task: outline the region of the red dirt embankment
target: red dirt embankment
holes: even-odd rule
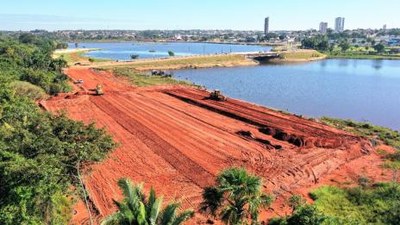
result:
[[[98,213],[98,219],[110,214],[116,210],[112,200],[121,198],[116,180],[126,176],[136,182],[145,182],[145,188],[153,186],[159,195],[164,195],[167,201],[175,199],[181,200],[184,206],[197,209],[200,202],[202,189],[213,184],[216,175],[222,170],[229,167],[244,167],[264,178],[266,190],[278,196],[287,196],[297,191],[302,192],[333,179],[338,176],[350,177],[351,168],[357,168],[364,159],[378,158],[369,141],[313,121],[277,112],[269,109],[233,99],[223,102],[219,102],[207,99],[208,93],[202,90],[184,87],[133,88],[124,81],[106,72],[100,72],[88,69],[68,69],[67,73],[73,80],[84,79],[82,90],[89,90],[99,84],[103,85],[105,92],[104,96],[76,95],[66,97],[61,96],[42,103],[45,108],[51,111],[66,110],[71,118],[89,123],[94,121],[100,127],[104,127],[120,145],[107,159],[86,169],[84,180],[90,199]],[[77,224],[87,221],[83,207],[77,207],[77,216],[73,219]],[[284,200],[279,200],[273,207],[272,214],[283,213]],[[374,172],[379,166],[372,163],[371,167],[363,166],[377,179],[383,179],[382,175]],[[196,222],[202,222],[200,216]]]

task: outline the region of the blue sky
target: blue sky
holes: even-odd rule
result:
[[[134,29],[138,30],[149,29],[224,29],[247,30],[263,30],[263,17],[270,16],[270,30],[302,30],[312,28],[317,28],[321,21],[329,22],[329,27],[333,27],[335,17],[341,16],[346,18],[345,27],[350,29],[357,28],[381,28],[385,23],[389,28],[400,27],[400,0],[267,0],[2,0],[0,10],[0,30],[20,30],[43,29],[51,30],[68,29]]]

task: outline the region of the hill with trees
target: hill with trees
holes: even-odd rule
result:
[[[17,39],[0,36],[0,200],[0,224],[67,224],[72,214],[72,205],[75,198],[83,195],[80,183],[79,172],[82,166],[92,162],[101,160],[115,145],[111,138],[102,130],[96,129],[94,124],[87,125],[70,120],[64,114],[52,115],[40,109],[35,102],[50,95],[56,94],[70,90],[66,76],[62,72],[62,68],[66,66],[66,62],[62,59],[54,59],[50,56],[54,50],[63,45],[51,39],[39,38],[30,34],[23,34]]]

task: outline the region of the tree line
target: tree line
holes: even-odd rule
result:
[[[337,41],[330,43],[329,40],[333,40],[326,35],[318,35],[316,36],[304,38],[301,42],[301,47],[304,49],[312,49],[323,52],[333,52],[335,49],[335,47],[339,47],[342,52],[345,52],[349,50],[352,46],[350,42],[346,38],[338,39]],[[371,43],[373,51],[374,50],[380,54],[385,52],[385,46],[381,43],[376,43],[374,42],[376,41],[367,39],[368,42]],[[356,39],[352,39],[352,42],[355,42]]]
[[[52,59],[52,52],[59,47],[66,46],[53,40],[41,38],[29,34],[25,34],[15,38],[0,36],[0,224],[67,224],[72,214],[73,196],[80,195],[80,191],[72,191],[70,186],[74,186],[81,191],[78,177],[81,164],[82,165],[101,160],[115,145],[110,136],[103,130],[95,128],[94,124],[84,125],[83,123],[70,120],[63,114],[50,114],[40,109],[34,102],[49,96],[70,90],[66,75],[62,73],[62,68],[66,66],[66,62],[61,59]]]

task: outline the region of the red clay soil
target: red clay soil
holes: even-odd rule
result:
[[[266,191],[278,197],[277,201],[265,216],[281,215],[286,213],[284,198],[294,193],[305,193],[317,186],[348,180],[356,180],[358,175],[365,174],[377,180],[386,180],[391,178],[389,174],[380,169],[380,158],[367,140],[316,122],[233,99],[222,102],[210,100],[206,91],[187,87],[133,88],[125,81],[106,72],[87,69],[70,69],[66,71],[72,80],[83,79],[82,91],[74,95],[60,96],[41,103],[48,111],[66,110],[71,118],[89,123],[95,121],[98,127],[103,127],[113,136],[120,146],[102,162],[85,169],[84,181],[97,220],[112,213],[116,210],[112,199],[120,199],[121,195],[116,182],[122,177],[127,177],[136,182],[144,182],[146,190],[153,186],[159,195],[164,195],[166,201],[177,199],[183,203],[183,207],[197,209],[201,200],[202,188],[214,184],[215,177],[220,171],[229,167],[243,167],[264,178]],[[75,224],[88,223],[88,215],[83,204],[79,203],[75,209],[76,213],[73,220]],[[87,91],[93,88],[98,84],[102,84],[106,93],[102,96],[85,95]],[[198,215],[191,223],[204,223],[205,219]]]

